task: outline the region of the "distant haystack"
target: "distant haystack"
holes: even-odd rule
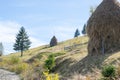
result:
[[[0,56],[4,55],[3,54],[3,46],[1,42],[0,44]]]
[[[103,53],[103,54],[108,51],[113,51],[115,49],[120,48],[120,3],[116,0],[103,0],[103,2],[97,7],[95,11],[89,19],[88,21],[87,28],[87,33],[90,39],[89,38],[88,49],[89,54],[93,54],[94,56],[94,53],[99,54]]]

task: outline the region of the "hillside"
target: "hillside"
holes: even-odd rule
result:
[[[3,68],[8,69],[12,71],[17,71],[13,69],[15,67],[11,67],[14,65],[12,64],[5,63],[7,62],[7,60],[13,56],[20,58],[21,61],[27,64],[29,64],[30,68],[32,66],[33,71],[31,73],[33,74],[38,73],[37,71],[39,70],[39,74],[41,74],[41,71],[44,71],[44,62],[50,54],[54,54],[56,59],[56,65],[53,71],[55,73],[59,73],[59,77],[60,75],[61,79],[63,79],[68,80],[66,79],[80,80],[77,78],[83,78],[87,76],[88,76],[92,79],[90,80],[95,80],[101,77],[101,73],[100,75],[101,69],[102,67],[107,64],[112,64],[116,66],[119,66],[120,62],[120,54],[119,50],[117,53],[117,51],[113,53],[108,53],[103,55],[89,56],[87,50],[87,46],[88,38],[87,36],[84,36],[80,37],[65,41],[61,42],[56,46],[54,47],[50,47],[47,45],[42,46],[35,48],[29,50],[24,52],[24,56],[22,57],[20,57],[20,53],[13,53],[9,55],[1,57],[0,67]],[[24,80],[25,80],[26,76],[28,76],[29,71],[29,69],[27,73],[24,72],[19,74],[23,77],[25,77]],[[30,76],[33,77],[37,77],[34,75]],[[26,74],[28,75],[23,75]],[[28,78],[27,80],[29,80]],[[84,78],[83,80],[85,80]]]

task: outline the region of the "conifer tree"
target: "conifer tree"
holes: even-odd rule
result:
[[[74,37],[78,37],[80,34],[79,30],[77,28],[74,35]]]
[[[54,36],[53,36],[50,42],[50,47],[56,46],[57,44],[57,38]]]
[[[86,33],[86,24],[84,24],[82,32],[83,35],[87,34]]]
[[[23,51],[28,50],[30,47],[31,43],[29,39],[29,36],[27,34],[27,32],[26,32],[24,27],[21,27],[19,33],[17,34],[15,43],[13,47],[15,48],[12,48],[16,51],[20,51],[21,52],[21,56],[23,56]]]

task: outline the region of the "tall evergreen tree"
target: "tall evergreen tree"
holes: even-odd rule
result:
[[[84,24],[82,32],[83,35],[87,34],[86,33],[86,24]]]
[[[57,44],[57,38],[54,36],[53,36],[50,42],[50,47],[56,46]]]
[[[19,33],[17,34],[15,43],[13,47],[15,48],[12,48],[16,51],[20,51],[21,52],[21,56],[23,56],[23,51],[28,50],[30,47],[31,43],[29,39],[29,36],[27,34],[27,32],[26,32],[24,27],[21,27]]]
[[[77,28],[74,35],[74,37],[78,37],[80,34],[79,30]]]

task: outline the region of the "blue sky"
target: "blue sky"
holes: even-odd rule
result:
[[[20,27],[23,26],[24,26],[29,35],[32,42],[32,47],[36,47],[44,44],[48,44],[52,36],[54,35],[57,37],[58,41],[62,41],[73,38],[75,30],[77,28],[81,31],[83,27],[83,26],[87,21],[90,15],[89,8],[90,10],[90,6],[97,6],[102,0],[61,0],[0,0],[0,29],[1,27],[0,36],[0,40],[3,44],[4,46],[4,50],[5,54],[7,54],[13,52],[13,44],[15,41],[15,37],[18,32]]]

